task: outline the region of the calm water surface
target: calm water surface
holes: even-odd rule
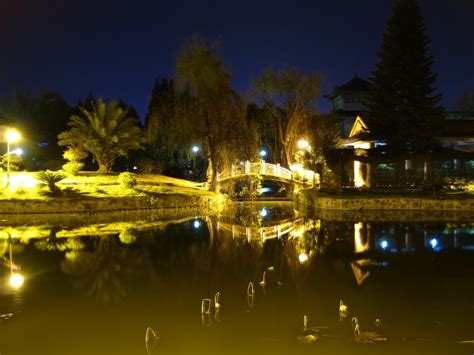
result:
[[[474,344],[459,344],[474,339],[474,227],[469,221],[455,222],[389,222],[365,220],[331,221],[295,211],[291,204],[237,204],[219,216],[197,216],[190,212],[176,220],[161,221],[159,217],[144,214],[108,223],[106,217],[70,219],[51,216],[51,221],[32,226],[26,221],[4,222],[0,228],[0,353],[4,355],[25,354],[381,354],[474,354]],[[16,289],[9,284],[12,272],[24,276],[24,283]],[[355,338],[351,320],[357,316],[362,336]],[[367,336],[365,332],[374,332],[386,341],[367,345],[360,342],[374,340],[375,335]],[[145,344],[146,327],[151,327],[160,339],[149,338]],[[201,313],[201,301],[211,299],[210,312]],[[349,307],[349,314],[339,313],[340,299]],[[219,308],[216,314],[214,298],[217,292]],[[308,321],[304,330],[304,315]]]

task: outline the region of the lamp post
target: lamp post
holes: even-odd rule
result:
[[[197,156],[200,151],[200,147],[197,145],[193,145],[191,149],[193,153],[192,167],[193,175],[194,180],[196,180],[197,170],[196,164]]]
[[[7,182],[6,186],[9,186],[10,182],[10,154],[11,156],[10,148],[10,144],[19,140],[21,136],[20,137],[20,133],[17,130],[12,128],[8,128],[5,136],[7,143],[7,154],[6,152],[7,158]]]

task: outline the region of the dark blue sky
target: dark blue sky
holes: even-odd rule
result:
[[[251,78],[259,74],[268,65],[275,67],[296,66],[306,71],[322,72],[326,79],[324,92],[351,79],[355,72],[366,78],[372,69],[386,21],[390,15],[391,0],[287,1],[199,1],[59,0],[17,0],[0,2],[0,96],[9,95],[16,86],[34,94],[46,89],[60,92],[71,104],[91,92],[95,95],[108,98],[122,98],[134,106],[142,116],[145,112],[155,76],[172,77],[177,53],[183,41],[193,35],[221,40],[220,55],[231,70],[234,87],[244,94],[251,83]],[[474,0],[420,0],[431,43],[431,52],[436,60],[434,71],[438,73],[438,89],[444,96],[444,104],[451,105],[463,91],[474,87]],[[329,108],[322,98],[320,107],[324,111]]]

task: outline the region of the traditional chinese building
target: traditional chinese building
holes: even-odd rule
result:
[[[365,97],[371,86],[371,83],[363,79],[359,78],[356,74],[350,81],[341,86],[337,86],[332,92],[324,96],[332,102],[332,113],[337,117],[342,137],[344,138],[348,137],[355,120],[357,116],[364,116],[365,108],[364,104],[363,104]]]
[[[351,179],[355,187],[373,187],[374,174],[380,176],[387,175],[391,164],[399,164],[398,169],[391,171],[392,175],[398,174],[397,179],[405,176],[408,185],[413,186],[417,184],[416,169],[418,160],[419,181],[428,179],[428,175],[433,174],[430,167],[432,162],[437,162],[434,166],[437,170],[435,174],[445,174],[442,176],[472,176],[474,172],[474,120],[467,117],[463,119],[455,118],[445,119],[440,136],[436,138],[441,147],[436,151],[423,154],[418,156],[409,154],[393,156],[387,156],[387,142],[381,137],[374,136],[371,132],[369,127],[361,116],[357,116],[346,139],[342,140],[346,149],[354,149],[353,166],[351,170]],[[386,183],[389,188],[391,183]]]

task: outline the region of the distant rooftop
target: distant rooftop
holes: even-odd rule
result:
[[[326,98],[331,100],[342,93],[347,92],[365,92],[369,90],[372,85],[369,81],[359,78],[357,74],[355,74],[353,78],[348,82],[341,86],[336,86],[336,88],[329,94],[324,96],[326,97]]]

